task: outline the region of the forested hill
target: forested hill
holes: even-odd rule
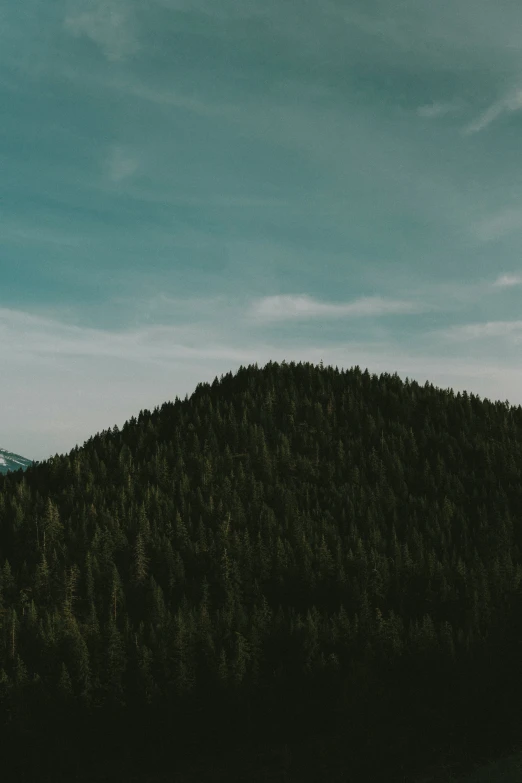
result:
[[[91,438],[81,448],[0,478],[0,710],[20,780],[112,780],[124,773],[127,780],[171,780],[174,768],[185,781],[249,780],[347,780],[348,769],[357,781],[412,781],[444,759],[458,772],[468,770],[478,757],[504,752],[522,733],[517,719],[522,683],[522,409],[507,405],[353,368],[347,371],[308,364],[270,363],[260,370],[256,364],[197,387],[192,397],[165,404]]]

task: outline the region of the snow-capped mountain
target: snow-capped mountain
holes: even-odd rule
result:
[[[15,471],[21,468],[25,469],[31,465],[33,461],[8,451],[4,449],[0,448],[0,473],[6,474],[10,471]]]

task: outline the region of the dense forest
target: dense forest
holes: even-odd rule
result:
[[[167,403],[89,439],[83,447],[0,477],[0,768],[19,781],[247,781],[442,781],[441,768],[463,775],[478,762],[509,751],[522,737],[522,408],[384,375],[305,364],[270,363],[260,369],[255,364],[198,386],[191,397]]]

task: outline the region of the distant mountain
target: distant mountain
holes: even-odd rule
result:
[[[21,468],[25,469],[34,463],[33,461],[19,455],[0,448],[0,473],[6,474],[10,471],[15,471]]]

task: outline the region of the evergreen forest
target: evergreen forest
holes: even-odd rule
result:
[[[90,438],[82,447],[0,477],[0,768],[6,780],[93,783],[122,780],[131,783],[279,782],[437,783],[511,751],[522,737],[522,408],[389,375],[303,363],[269,363],[260,369],[256,363],[197,386],[193,394],[155,408]]]

